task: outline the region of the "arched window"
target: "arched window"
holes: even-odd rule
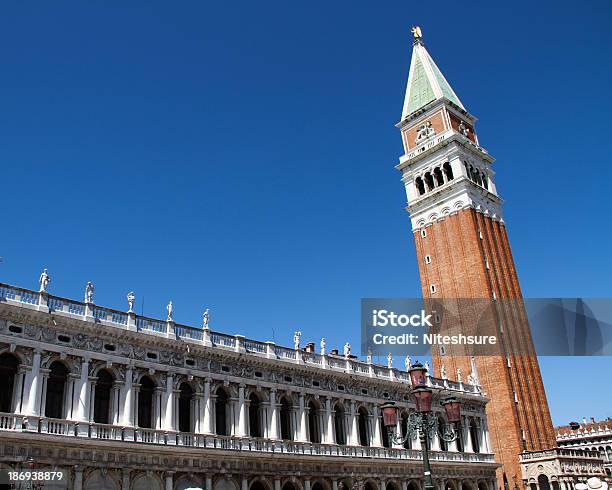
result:
[[[431,191],[432,190],[435,188],[434,181],[434,180],[431,173],[430,172],[426,172],[424,180],[427,187],[427,190]]]
[[[334,428],[335,438],[336,444],[341,445],[346,445],[345,419],[345,412],[344,407],[341,403],[337,403],[334,408]]]
[[[216,434],[219,435],[226,436],[230,435],[228,411],[228,403],[229,397],[224,388],[218,388],[216,393],[215,408],[215,420]]]
[[[282,440],[293,440],[292,426],[291,421],[291,403],[284,396],[281,400],[280,414],[281,436]]]
[[[476,454],[480,452],[479,442],[478,427],[474,418],[471,418],[469,424],[469,429],[472,446],[473,450]]]
[[[67,367],[60,361],[54,361],[50,366],[50,372],[47,381],[47,386],[45,402],[45,416],[51,418],[65,418],[65,393],[67,378],[69,372]]]
[[[294,484],[292,482],[288,481],[282,486],[282,490],[296,490],[296,488]]]
[[[369,416],[367,411],[363,406],[358,411],[358,421],[359,441],[361,446],[370,446],[369,436],[368,425],[368,420]]]
[[[420,490],[418,485],[415,481],[412,480],[408,483],[407,490]]]
[[[438,186],[440,186],[444,184],[444,178],[441,169],[438,167],[436,167],[433,172],[437,187]]]
[[[422,178],[421,177],[417,177],[415,181],[415,183],[417,190],[418,194],[421,195],[425,194],[426,191],[424,182]]]
[[[446,428],[446,423],[443,417],[438,417],[438,430],[439,434],[445,434]],[[448,451],[448,444],[442,437],[438,437],[439,440],[440,450],[444,451]]]
[[[3,353],[0,357],[0,412],[8,413],[13,411],[13,396],[15,384],[15,380],[18,369],[19,363],[18,359],[14,355],[7,353]]]
[[[320,443],[321,439],[319,417],[319,406],[315,402],[311,400],[308,405],[308,421],[309,437],[309,441],[313,443]]]
[[[138,394],[138,417],[137,426],[143,428],[153,428],[153,399],[155,388],[155,383],[147,376],[143,376],[140,381],[140,388]]]
[[[406,437],[408,430],[408,426],[409,414],[406,412],[402,412],[400,420],[401,434],[402,438]],[[407,437],[402,446],[406,449],[412,449],[412,437]]]
[[[94,393],[94,422],[98,423],[107,424],[111,423],[110,419],[111,405],[111,394],[114,381],[114,378],[107,369],[103,369],[98,372]]]
[[[178,430],[181,432],[193,432],[192,411],[192,403],[194,391],[193,390],[189,383],[183,382],[180,386],[178,414]]]
[[[260,400],[257,394],[252,393],[249,398],[249,435],[252,437],[263,437],[261,419],[261,405]]]
[[[324,490],[324,489],[323,485],[319,482],[315,482],[312,486],[311,489],[314,490]]]
[[[453,174],[452,168],[449,162],[447,162],[443,164],[443,170],[446,177],[447,182],[453,180],[454,177]]]

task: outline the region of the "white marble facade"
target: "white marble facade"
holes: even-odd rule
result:
[[[56,488],[265,490],[335,490],[348,487],[366,490],[419,490],[421,486],[421,453],[418,441],[391,448],[381,423],[380,404],[393,399],[406,415],[412,409],[407,372],[344,355],[315,353],[313,347],[290,348],[174,323],[169,313],[167,321],[145,318],[134,313],[99,307],[91,300],[79,302],[53,296],[46,290],[36,291],[0,284],[0,458],[0,465],[14,469],[30,459],[37,468],[63,468],[69,480]],[[451,393],[462,400],[463,419],[460,442],[446,444],[436,439],[430,443],[434,478],[440,490],[493,490],[496,466],[491,450],[484,408],[487,401],[476,386],[429,377],[435,396]]]

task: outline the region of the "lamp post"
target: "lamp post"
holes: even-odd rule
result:
[[[440,438],[448,443],[457,440],[458,434],[454,426],[460,422],[460,402],[454,397],[448,397],[440,401],[445,410],[448,421],[451,425],[446,427],[443,433],[439,431],[437,418],[431,410],[433,394],[432,390],[426,386],[426,371],[422,364],[417,362],[408,370],[413,388],[411,392],[415,402],[416,410],[408,415],[406,436],[395,433],[398,416],[398,409],[393,402],[387,402],[381,406],[383,414],[383,422],[389,434],[389,438],[393,443],[402,445],[410,438],[414,439],[419,435],[423,455],[424,485],[424,490],[434,490],[429,459],[428,441],[434,438],[437,432]]]

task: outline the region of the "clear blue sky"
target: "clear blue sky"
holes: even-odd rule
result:
[[[0,280],[34,288],[42,266],[50,269],[53,293],[80,299],[87,280],[95,282],[97,303],[124,309],[126,292],[134,290],[148,315],[163,317],[168,300],[174,300],[176,321],[198,325],[203,307],[210,306],[213,328],[289,344],[294,330],[301,329],[305,340],[328,337],[328,345],[359,344],[359,301],[361,297],[414,297],[421,293],[402,182],[394,166],[402,151],[399,132],[394,126],[400,117],[411,51],[410,25],[422,25],[426,46],[468,109],[480,118],[478,130],[481,143],[496,157],[497,186],[504,199],[507,225],[525,296],[611,297],[610,196],[612,140],[609,135],[612,79],[612,8],[609,2],[515,2],[494,8],[491,3],[339,2],[124,2],[4,3],[0,20],[1,65],[0,154],[2,186],[2,211]],[[610,403],[612,359],[548,359],[541,362],[554,421],[561,424],[583,416],[612,417]]]

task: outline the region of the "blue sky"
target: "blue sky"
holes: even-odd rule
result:
[[[421,292],[401,177],[394,167],[402,150],[396,123],[400,117],[411,52],[410,25],[422,25],[426,46],[467,108],[480,119],[477,128],[481,144],[496,157],[497,187],[504,199],[507,225],[525,297],[610,297],[610,197],[612,139],[608,135],[612,78],[612,40],[609,1],[590,1],[588,9],[574,2],[514,2],[501,7],[482,2],[437,4],[344,2],[179,2],[73,2],[5,3],[0,21],[1,110],[0,125],[3,213],[0,280],[33,288],[42,267],[49,267],[54,294],[80,298],[87,280],[95,282],[97,303],[124,309],[126,292],[134,290],[147,315],[163,317],[168,300],[174,300],[176,321],[198,325],[204,306],[210,307],[212,328],[289,344],[294,330],[300,328],[305,340],[327,337],[329,345],[358,344],[360,297],[415,297]],[[540,362],[555,424],[591,416],[612,416],[609,400],[611,359],[546,359]]]

